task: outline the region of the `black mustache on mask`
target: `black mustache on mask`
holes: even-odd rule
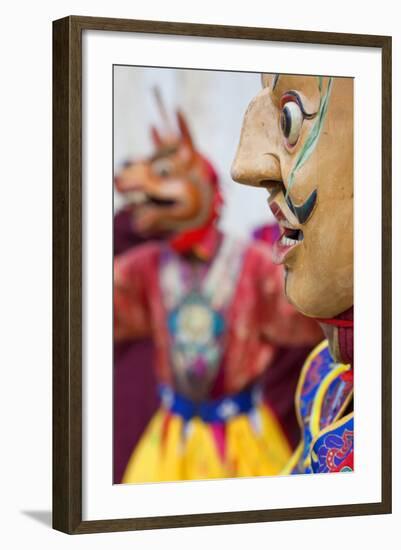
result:
[[[285,198],[287,204],[292,213],[296,216],[300,224],[305,224],[310,217],[315,206],[317,198],[317,189],[315,189],[309,196],[303,204],[299,205],[295,205],[289,195],[286,195]]]

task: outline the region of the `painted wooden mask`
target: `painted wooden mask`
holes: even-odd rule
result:
[[[274,246],[275,262],[285,264],[286,293],[290,301],[305,315],[318,318],[333,318],[353,306],[353,79],[346,78],[264,74],[262,78],[262,90],[251,102],[245,115],[238,149],[232,168],[232,178],[238,182],[267,188],[269,195],[268,204],[281,226],[281,236]]]

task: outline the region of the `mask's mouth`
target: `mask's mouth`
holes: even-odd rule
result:
[[[139,190],[134,190],[136,191],[126,192],[125,194],[129,204],[136,207],[150,205],[163,208],[164,207],[169,207],[177,205],[180,202],[176,199],[171,197],[162,197]]]
[[[279,240],[283,242],[281,243],[286,246],[293,246],[303,240],[304,236],[302,230],[287,227],[283,227],[283,232]]]
[[[163,198],[152,195],[147,194],[146,197],[146,204],[150,204],[159,207],[168,207],[176,205],[179,202],[175,199],[171,198]]]
[[[281,264],[286,263],[286,260],[290,252],[300,245],[302,243],[304,236],[302,230],[287,226],[283,225],[282,220],[280,224],[282,231],[280,238],[274,243],[273,248],[273,259],[274,263]]]
[[[274,243],[273,250],[273,261],[279,264],[284,263],[288,253],[303,242],[304,238],[303,232],[299,227],[296,218],[293,213],[289,208],[284,198],[285,188],[282,182],[278,181],[272,181],[268,182],[263,182],[270,194],[268,200],[268,204],[272,213],[280,226],[281,232],[280,238]]]

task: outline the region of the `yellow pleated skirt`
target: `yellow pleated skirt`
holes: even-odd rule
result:
[[[291,449],[279,423],[267,405],[262,402],[249,413],[234,416],[218,428],[196,417],[186,422],[178,415],[172,413],[162,407],[156,412],[132,454],[125,471],[122,483],[135,483],[261,476],[270,476],[279,474],[291,456]]]

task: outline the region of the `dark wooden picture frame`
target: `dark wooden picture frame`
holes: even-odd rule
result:
[[[391,513],[391,277],[391,37],[383,36],[348,34],[257,28],[71,16],[53,22],[53,466],[53,528],[70,534],[258,522]],[[82,48],[81,38],[83,30],[95,30],[220,38],[227,38],[380,48],[382,61],[382,318],[382,501],[372,503],[216,513],[87,521],[82,521],[82,253],[81,154],[82,94],[81,90]]]

